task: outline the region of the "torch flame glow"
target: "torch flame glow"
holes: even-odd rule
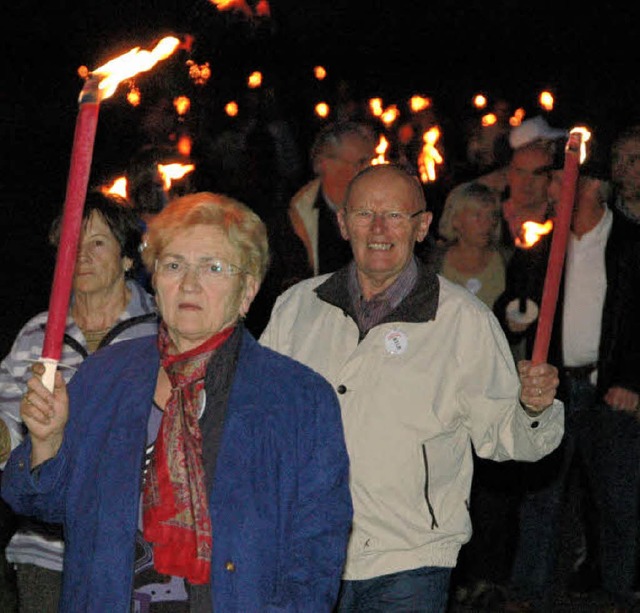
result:
[[[520,236],[515,239],[515,246],[526,249],[530,248],[538,242],[542,236],[547,234],[553,229],[553,222],[549,219],[543,224],[538,223],[531,221],[527,221],[522,224]]]
[[[553,110],[554,104],[554,97],[551,92],[544,90],[539,95],[539,103],[542,108],[547,111]]]
[[[586,142],[590,140],[591,136],[591,132],[585,127],[575,127],[570,130],[570,135],[574,133],[581,133],[580,152],[580,163],[584,162],[587,156],[586,149]]]
[[[400,114],[397,105],[393,104],[388,107],[384,110],[380,116],[381,121],[388,127],[396,121]]]
[[[381,98],[378,97],[369,99],[369,107],[372,114],[377,117],[381,116],[383,112],[383,102]]]
[[[420,178],[423,183],[436,180],[436,164],[442,164],[444,160],[435,145],[440,137],[440,130],[438,126],[434,126],[423,133],[423,146],[418,158],[418,169],[420,173]]]
[[[419,95],[414,95],[410,98],[409,105],[412,112],[416,113],[431,107],[432,103],[431,99],[427,97]]]
[[[182,179],[187,174],[193,171],[195,168],[195,164],[187,164],[174,163],[170,164],[158,164],[158,170],[164,182],[164,190],[167,191],[171,188],[172,181]]]
[[[175,37],[164,37],[155,47],[152,51],[142,50],[137,47],[94,70],[90,74],[100,79],[99,86],[102,100],[112,96],[121,82],[138,74],[149,70],[160,61],[167,58],[176,50],[180,43],[179,39]]]
[[[387,164],[390,162],[386,159],[385,155],[389,145],[388,141],[384,135],[380,135],[380,138],[378,144],[375,149],[377,156],[371,161],[371,165]]]
[[[330,108],[328,104],[324,102],[320,102],[315,105],[314,111],[317,116],[322,118],[326,118],[329,114],[330,110]]]
[[[127,180],[125,176],[119,177],[114,180],[111,185],[104,188],[103,191],[108,194],[113,194],[121,197],[126,199],[128,197],[127,186]]]

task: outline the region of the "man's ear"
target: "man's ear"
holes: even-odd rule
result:
[[[433,214],[431,211],[427,211],[420,216],[420,222],[417,233],[416,238],[416,242],[422,242],[426,237],[433,219]]]
[[[340,231],[342,238],[348,241],[350,240],[350,238],[347,227],[346,220],[346,207],[341,207],[337,213],[337,218]]]

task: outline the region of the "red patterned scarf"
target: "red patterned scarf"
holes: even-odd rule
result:
[[[162,366],[170,378],[172,390],[164,412],[143,491],[143,537],[154,546],[154,566],[159,573],[184,577],[192,584],[204,584],[210,582],[210,565],[212,549],[212,530],[202,457],[202,437],[198,422],[207,364],[214,350],[225,342],[234,329],[230,327],[216,334],[201,345],[183,354],[169,354],[170,349],[175,349],[165,324],[161,323],[158,341]]]

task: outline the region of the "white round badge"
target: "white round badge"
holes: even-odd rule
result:
[[[466,285],[467,290],[471,292],[472,294],[476,295],[481,288],[482,284],[480,280],[476,278],[471,278],[467,280]]]
[[[394,330],[387,333],[385,337],[385,348],[387,353],[394,355],[402,354],[407,350],[408,344],[408,340],[407,336],[403,331]]]

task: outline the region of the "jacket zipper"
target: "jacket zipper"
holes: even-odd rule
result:
[[[438,528],[439,526],[437,521],[435,515],[429,496],[429,465],[426,448],[426,444],[422,444],[422,450],[423,462],[425,471],[424,494],[425,499],[431,519],[431,529]]]

